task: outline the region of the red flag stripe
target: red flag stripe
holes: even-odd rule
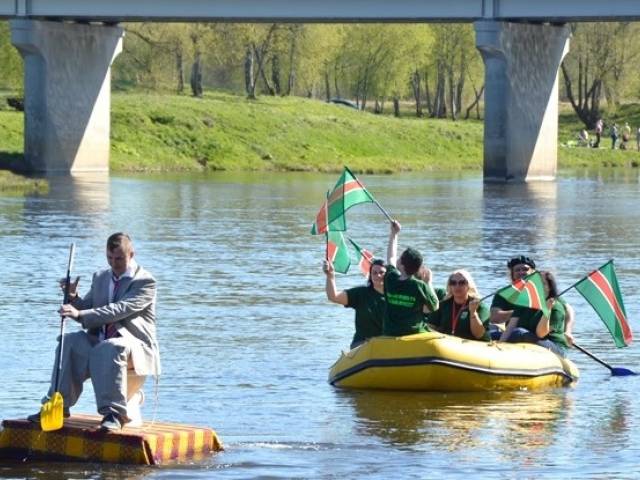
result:
[[[538,310],[542,309],[542,303],[540,298],[538,294],[538,291],[535,286],[532,282],[526,282],[524,287],[527,291],[529,296],[530,303],[529,307]]]
[[[360,189],[365,190],[356,180],[352,180],[343,184],[342,188],[338,188],[331,193],[329,197],[329,204],[333,204],[336,201],[340,199],[349,192]]]
[[[336,257],[338,250],[338,245],[331,241],[328,241],[327,246],[327,252],[328,260],[332,263],[333,263]]]
[[[594,271],[588,278],[601,293],[609,304],[622,328],[625,342],[632,339],[632,334],[621,307],[618,302],[616,295],[606,276],[601,271]]]
[[[528,283],[522,279],[519,279],[514,282],[513,281],[512,287],[521,292],[526,285]]]
[[[360,250],[361,258],[359,264],[360,269],[364,276],[368,277],[371,266],[371,263],[373,258],[373,254],[365,249]]]
[[[316,225],[316,234],[321,234],[327,232],[327,202],[325,201],[318,214],[315,221]]]

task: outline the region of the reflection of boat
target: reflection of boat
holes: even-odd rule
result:
[[[435,332],[430,332],[402,337],[376,337],[342,355],[331,368],[329,378],[331,384],[338,387],[401,390],[442,391],[473,391],[529,389],[568,385],[578,379],[578,369],[570,360],[561,358],[544,348],[531,344],[523,343],[515,344],[471,341]]]
[[[522,391],[474,392],[416,392],[375,390],[369,391],[344,389],[336,392],[341,401],[353,408],[358,420],[356,428],[366,436],[373,435],[394,445],[424,445],[436,449],[484,448],[483,443],[489,436],[498,436],[504,445],[519,445],[517,450],[510,452],[505,450],[504,455],[521,455],[524,449],[533,449],[549,445],[553,442],[560,419],[567,419],[570,415],[572,406],[567,392],[559,389],[533,392]]]

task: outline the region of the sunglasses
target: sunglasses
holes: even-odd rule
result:
[[[457,280],[453,279],[450,279],[448,283],[452,286],[464,286],[468,283],[466,279]]]

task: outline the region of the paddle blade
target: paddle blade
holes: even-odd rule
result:
[[[52,398],[42,405],[40,416],[41,429],[44,431],[54,431],[62,428],[64,419],[63,417],[64,401],[60,392],[55,392]]]
[[[619,367],[612,367],[611,372],[612,376],[625,376],[638,375],[637,373],[628,369]]]

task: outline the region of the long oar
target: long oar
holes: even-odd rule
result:
[[[64,419],[64,400],[59,390],[60,375],[62,367],[62,360],[64,341],[64,325],[65,317],[61,315],[60,332],[60,343],[56,360],[57,368],[55,374],[53,397],[42,405],[40,416],[40,423],[43,431],[52,431],[62,428]],[[70,275],[72,268],[75,249],[75,245],[73,242],[70,246],[69,258],[67,271],[64,288],[64,297],[63,304],[67,304],[69,299],[70,279]]]
[[[596,356],[592,353],[575,343],[573,343],[573,346],[594,360],[607,368],[611,371],[612,376],[623,376],[638,375],[637,373],[631,370],[625,368],[617,367],[613,367]]]

